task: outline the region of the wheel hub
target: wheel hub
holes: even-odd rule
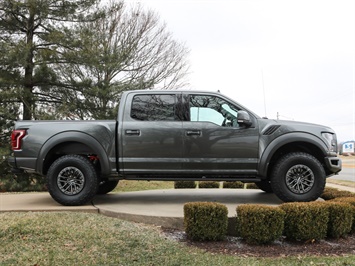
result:
[[[67,195],[75,195],[81,192],[84,187],[85,181],[85,179],[84,175],[78,168],[74,167],[67,167],[63,169],[62,169],[58,175],[57,180],[57,185],[61,192]]]
[[[302,194],[306,193],[311,190],[314,184],[315,180],[315,178],[313,172],[308,166],[299,164],[301,165],[296,165],[290,168],[286,174],[286,186],[293,192],[297,194]]]

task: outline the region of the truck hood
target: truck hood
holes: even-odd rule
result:
[[[294,132],[304,132],[311,133],[318,136],[319,137],[324,132],[328,132],[334,134],[335,134],[334,130],[329,127],[322,125],[304,122],[297,121],[279,120],[265,119],[261,119],[260,122],[260,128],[261,134],[265,135],[269,135],[277,131],[278,131],[278,135],[287,134],[285,133]]]

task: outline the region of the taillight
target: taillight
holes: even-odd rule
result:
[[[26,130],[14,130],[12,133],[11,138],[11,142],[12,150],[20,150],[21,148],[21,141],[26,134]]]

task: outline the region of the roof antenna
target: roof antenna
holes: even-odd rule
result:
[[[266,96],[264,82],[264,78],[263,69],[261,69],[262,81],[263,90],[264,106],[265,117],[262,118],[268,119],[267,118],[266,103]]]

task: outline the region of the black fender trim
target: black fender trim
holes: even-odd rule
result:
[[[324,157],[326,157],[328,149],[326,145],[321,139],[314,135],[308,133],[302,132],[291,132],[293,133],[288,133],[281,136],[273,140],[262,152],[258,169],[258,175],[265,178],[267,177],[268,170],[270,162],[276,151],[277,151],[284,146],[290,144],[298,142],[304,142],[312,145],[318,148],[322,152]]]
[[[85,145],[94,151],[95,154],[99,157],[101,166],[101,171],[102,175],[109,175],[111,172],[109,160],[107,153],[103,147],[98,140],[91,136],[87,134],[81,132],[75,131],[66,131],[53,136],[44,143],[39,153],[36,168],[36,172],[43,174],[43,164],[48,154],[55,146],[66,143],[72,142],[76,142]]]

